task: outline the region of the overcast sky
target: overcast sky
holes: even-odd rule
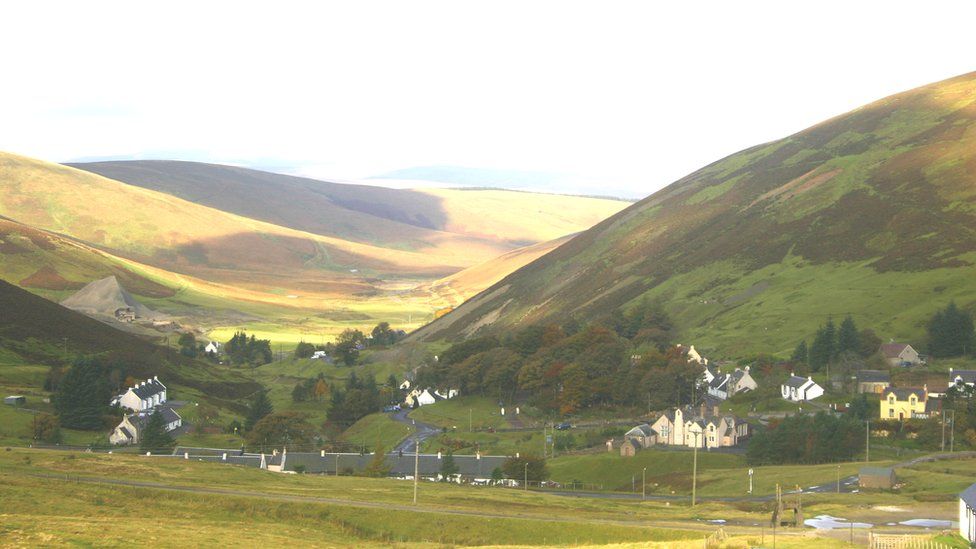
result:
[[[0,84],[0,149],[53,161],[95,157],[178,158],[261,166],[326,178],[361,179],[411,167],[456,166],[494,170],[504,187],[505,172],[543,172],[522,180],[551,191],[644,196],[703,165],[748,146],[775,139],[894,92],[975,70],[974,2],[613,2],[404,2],[357,2],[238,2],[18,2],[5,5],[0,21],[0,48],[4,51]]]

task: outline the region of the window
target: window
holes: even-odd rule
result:
[[[889,395],[888,400],[890,402],[888,403],[893,405],[895,401],[895,396],[893,395]]]
[[[894,418],[894,409],[889,409],[889,418]]]

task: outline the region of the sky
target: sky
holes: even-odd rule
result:
[[[361,1],[356,2],[18,2],[5,6],[0,27],[0,47],[4,53],[0,88],[0,150],[58,162],[103,158],[166,158],[230,163],[317,177],[398,186],[418,184],[390,178],[450,173],[465,184],[465,171],[498,180],[496,186],[641,198],[706,164],[749,146],[783,137],[825,119],[902,90],[976,70],[972,32],[976,3],[931,1],[693,2]]]

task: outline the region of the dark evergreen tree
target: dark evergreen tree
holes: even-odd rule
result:
[[[440,473],[442,478],[441,480],[446,482],[452,480],[453,476],[459,472],[459,468],[456,463],[452,451],[449,451],[443,456]]]
[[[818,371],[827,365],[835,357],[836,343],[836,331],[832,319],[828,319],[827,323],[819,329],[809,350],[808,357],[808,362],[810,366],[814,371]]]
[[[294,352],[294,358],[306,359],[311,357],[315,352],[315,346],[309,343],[302,341],[298,343]]]
[[[938,357],[945,357],[960,356],[973,353],[976,337],[972,315],[959,309],[954,302],[950,302],[946,308],[937,312],[933,317],[928,326],[929,340],[929,350],[932,355]]]
[[[165,422],[160,412],[153,412],[146,421],[139,434],[140,440],[140,450],[143,452],[151,452],[155,454],[164,453],[171,453],[175,447],[175,441],[166,430]]]
[[[805,340],[800,341],[795,348],[791,357],[791,362],[798,364],[808,364],[808,349],[807,344]]]
[[[248,410],[244,426],[247,431],[251,431],[259,421],[273,412],[273,407],[267,395],[266,391],[262,390],[257,393]]]
[[[96,430],[104,427],[103,417],[108,410],[108,405],[111,395],[108,382],[102,366],[97,360],[90,358],[82,358],[75,361],[71,367],[61,378],[54,401],[55,407],[62,426],[75,429]]]
[[[836,350],[837,354],[848,352],[859,354],[860,348],[860,335],[852,318],[849,314],[841,324],[837,336],[837,343]]]

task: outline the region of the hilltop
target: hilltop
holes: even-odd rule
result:
[[[706,166],[606,220],[508,276],[446,316],[413,335],[420,340],[451,339],[537,323],[600,319],[646,299],[660,300],[675,321],[683,338],[738,354],[763,351],[785,353],[830,316],[853,315],[860,326],[873,327],[881,337],[921,339],[927,318],[952,299],[965,308],[976,302],[976,116],[976,72],[888,97],[780,140],[750,148]]]

